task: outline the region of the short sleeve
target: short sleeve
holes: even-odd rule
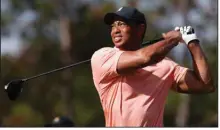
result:
[[[118,76],[117,69],[117,64],[121,54],[124,52],[119,50],[118,50],[115,48],[105,47],[95,52],[92,57],[91,62],[93,77],[93,78],[101,80],[102,79],[109,79]]]
[[[168,60],[171,64],[173,68],[173,77],[175,82],[178,83],[179,81],[182,77],[183,76],[184,76],[188,69],[188,68],[182,66],[172,60],[168,58],[165,59]]]

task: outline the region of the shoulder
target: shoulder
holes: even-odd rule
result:
[[[94,52],[93,55],[101,54],[106,53],[110,51],[113,51],[115,49],[111,47],[104,47],[102,48],[101,48]]]
[[[162,62],[163,62],[167,64],[177,65],[177,63],[170,58],[169,57],[165,57]]]
[[[189,69],[188,68],[183,66],[178,63],[177,63],[170,58],[166,57],[165,59],[164,57],[163,65],[167,65],[168,66],[174,70],[175,70],[175,72],[181,73],[185,73],[183,72]]]
[[[102,58],[106,59],[105,58],[110,56],[117,52],[117,49],[110,47],[104,47],[94,52],[92,56],[91,61],[94,61],[100,59],[104,59]]]
[[[175,61],[168,57],[166,57],[158,63],[159,66],[169,68],[176,68],[174,67],[179,66],[179,64],[175,62]]]
[[[94,52],[91,59],[91,65],[93,76],[93,77],[98,78],[106,78],[106,75],[109,78],[116,76],[117,76],[117,70],[116,72],[117,66],[117,62],[122,51],[118,50],[117,48],[105,47]]]
[[[171,58],[167,57],[166,58],[165,56],[164,61],[169,61],[167,62],[173,61]]]

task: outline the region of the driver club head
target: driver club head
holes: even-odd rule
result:
[[[22,88],[22,83],[26,80],[19,79],[17,80],[13,80],[6,85],[5,84],[5,88],[4,88],[7,93],[10,100],[16,100],[22,91],[23,87]]]

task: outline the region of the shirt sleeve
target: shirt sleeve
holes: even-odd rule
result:
[[[93,77],[95,80],[99,80],[100,81],[104,79],[110,79],[115,77],[119,75],[117,72],[117,64],[121,54],[124,52],[122,51],[120,51],[114,48],[110,48],[105,47],[107,48],[103,48],[95,52],[92,57],[91,62]]]
[[[185,75],[188,69],[188,68],[182,66],[172,60],[168,58],[165,58],[172,64],[173,70],[174,68],[173,73],[173,77],[175,82],[178,83],[179,81],[182,77],[183,76]]]

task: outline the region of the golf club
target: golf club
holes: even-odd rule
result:
[[[92,59],[87,59],[89,60],[86,60],[79,62],[63,67],[56,69],[43,73],[27,78],[13,80],[8,83],[4,88],[7,93],[10,100],[16,100],[22,91],[23,89],[22,84],[27,81],[33,79],[43,76],[48,75],[52,73],[60,71],[66,69],[82,64],[90,61]],[[165,38],[157,38],[159,39],[152,40],[145,42],[143,42],[141,46],[143,47],[149,45],[150,45],[159,41],[163,40]]]
[[[37,78],[43,76],[56,72],[66,69],[76,66],[80,64],[85,63],[90,61],[90,59],[86,60],[79,62],[63,67],[56,69],[43,73],[27,78],[22,79],[18,79],[10,81],[6,86],[5,84],[5,90],[7,93],[10,100],[17,100],[15,99],[19,96],[23,89],[22,84],[26,81]]]

